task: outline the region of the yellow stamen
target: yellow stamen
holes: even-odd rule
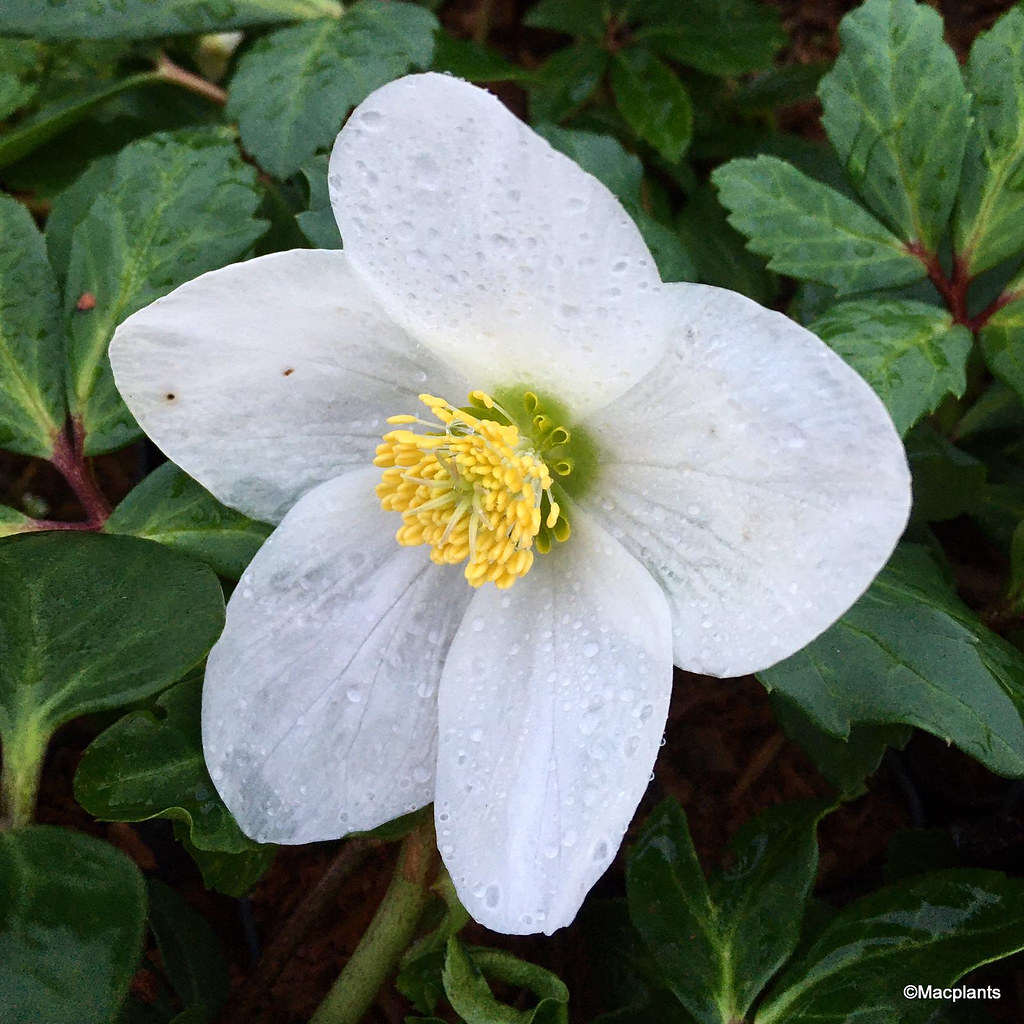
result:
[[[400,427],[385,434],[373,462],[384,470],[376,492],[384,509],[401,512],[403,522],[395,537],[402,545],[430,544],[430,557],[437,564],[457,564],[466,560],[465,577],[474,588],[491,581],[500,588],[509,587],[529,570],[533,561],[533,544],[544,523],[551,530],[561,521],[559,506],[551,497],[552,478],[546,465],[515,425],[479,418],[429,394],[419,397],[443,427],[443,433],[416,434],[404,426],[424,422],[407,414],[388,418],[388,423]],[[473,391],[469,398],[488,409],[505,413],[485,392]],[[542,518],[541,506],[546,497],[549,509]]]

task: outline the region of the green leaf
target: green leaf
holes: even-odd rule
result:
[[[32,40],[0,38],[0,121],[6,120],[12,114],[31,103],[39,92],[39,83],[33,79],[42,59],[43,49],[40,44]]]
[[[778,16],[772,8],[756,0],[646,0],[638,10],[642,25],[635,33],[635,38],[666,58],[691,66],[717,77],[731,76],[770,67],[776,53],[787,41]]]
[[[166,691],[156,701],[153,710],[133,711],[117,721],[97,737],[86,750],[75,776],[75,797],[89,813],[104,820],[139,821],[162,816],[182,823],[187,829],[189,839],[196,848],[223,853],[251,853],[261,847],[244,836],[218,794],[205,766],[200,729],[201,677],[197,674]]]
[[[454,935],[448,940],[442,977],[446,996],[454,1009],[467,1024],[568,1024],[568,990],[557,976],[537,966],[518,959],[503,951],[484,949],[465,950]],[[511,986],[529,989],[540,999],[532,1010],[517,1010],[496,1000],[486,980],[487,976]]]
[[[265,228],[253,215],[259,200],[253,169],[242,162],[227,130],[193,130],[156,135],[127,146],[117,157],[107,188],[94,196],[88,213],[73,229],[64,304],[68,319],[69,399],[73,414],[81,418],[86,432],[86,454],[97,454],[127,445],[142,435],[117,393],[107,358],[107,347],[115,327],[132,313],[186,281],[237,259]],[[78,298],[87,292],[95,298],[95,306],[84,313],[75,309]]]
[[[806,176],[786,162],[773,157],[761,156],[755,159],[737,159],[717,169],[712,176],[724,206],[730,211],[729,223],[749,238],[751,250],[769,258],[769,267],[777,272],[835,287],[840,294],[898,286],[925,278],[925,267],[887,229],[853,201],[829,187]]]
[[[956,195],[969,125],[969,101],[954,52],[943,40],[943,21],[937,12],[912,0],[869,0],[844,18],[839,27],[843,49],[832,70],[822,81],[819,90],[824,110],[823,125],[849,177],[870,208],[903,239],[934,249],[944,233]]]
[[[1024,400],[1024,299],[1018,299],[999,310],[991,317],[980,333],[981,346],[987,364],[992,373],[1014,390]]]
[[[934,1000],[905,998],[904,985],[925,984],[940,988],[950,986],[970,970],[1024,948],[1024,883],[992,871],[952,870],[917,876],[886,887],[846,907],[798,961],[790,965],[771,998],[756,1015],[755,1024],[843,1024],[854,1019],[865,1024],[924,1024],[936,1008]]]
[[[661,970],[664,980],[695,1019],[703,1024],[728,1024],[743,1017],[763,987],[797,947],[804,909],[817,869],[816,823],[829,807],[825,802],[777,806],[745,824],[731,840],[732,863],[705,883],[681,808],[667,801],[653,813],[627,863],[627,888],[631,917]]]
[[[87,116],[96,108],[123,93],[139,88],[164,82],[163,76],[156,72],[145,72],[123,79],[111,85],[96,89],[84,95],[47,106],[0,138],[0,169],[14,163],[35,150]]]
[[[3,777],[9,817],[22,822],[30,817],[40,762],[51,734],[59,727],[79,715],[116,708],[158,692],[205,656],[223,626],[223,598],[219,582],[209,569],[157,545],[131,538],[84,534],[44,533],[10,538],[0,543],[0,737],[4,745]]]
[[[636,223],[657,264],[661,278],[666,281],[692,281],[697,276],[693,260],[686,245],[676,232],[659,222],[644,209],[640,200],[644,166],[639,158],[629,153],[614,137],[572,129],[565,129],[549,124],[540,124],[536,130],[556,148],[577,162],[585,170],[601,181],[619,200]]]
[[[952,519],[966,512],[971,512],[985,488],[987,472],[984,463],[954,445],[928,423],[923,421],[906,438],[907,453],[913,481],[913,517],[915,522],[935,522]]]
[[[533,124],[548,123],[562,125],[578,113],[591,99],[609,67],[611,58],[605,49],[588,40],[581,40],[573,45],[558,51],[538,69],[530,89],[530,119]]]
[[[689,96],[674,72],[648,50],[634,47],[626,49],[615,55],[612,65],[611,83],[617,106],[626,122],[639,138],[653,146],[670,163],[679,162],[689,145],[693,130],[693,117]]]
[[[878,726],[868,725],[853,726],[848,736],[841,739],[824,732],[795,704],[773,692],[771,701],[777,720],[788,736],[799,744],[821,774],[837,791],[843,800],[849,800],[864,794],[868,790],[864,781],[876,771],[888,747],[903,748],[913,731],[908,727],[899,725]]]
[[[403,958],[400,972],[396,980],[396,987],[420,1012],[433,1014],[438,1002],[445,994],[442,977],[448,941],[459,933],[472,920],[461,903],[449,876],[442,872],[433,888],[443,901],[442,916],[433,929],[413,944]]]
[[[145,887],[139,869],[121,852],[99,840],[51,826],[33,826],[0,833],[0,1016],[6,1024],[105,1024],[115,1019],[141,955],[146,911]]]
[[[756,76],[740,82],[731,96],[731,100],[736,106],[745,111],[767,112],[813,98],[821,79],[830,65],[822,63],[808,64],[786,64],[771,68]],[[788,138],[796,140],[795,135]]]
[[[0,505],[0,538],[27,531],[32,528],[33,519],[8,506]]]
[[[190,841],[187,825],[179,821],[173,821],[174,835],[193,859],[200,871],[205,886],[231,897],[240,897],[246,894],[266,872],[273,861],[277,848],[271,845],[260,845],[252,844],[252,848],[238,853],[201,849]]]
[[[555,148],[577,162],[582,168],[600,181],[625,205],[639,205],[644,165],[638,156],[628,152],[619,141],[611,136],[573,129],[565,129],[552,124],[542,123],[535,126],[537,132]]]
[[[718,1006],[722,985],[717,913],[691,839],[685,814],[675,801],[666,800],[649,815],[640,837],[628,856],[626,875],[630,917],[659,967],[665,982],[700,1024],[723,1024],[722,1009]]]
[[[512,81],[527,82],[533,79],[533,71],[509,61],[496,51],[485,47],[470,40],[455,38],[440,30],[436,35],[432,66],[433,70],[451,74],[470,82],[482,82]]]
[[[720,950],[725,962],[731,1004],[735,1017],[743,1017],[768,981],[793,953],[799,940],[805,902],[810,895],[819,862],[815,834],[818,821],[830,808],[826,801],[775,806],[742,825],[730,842],[731,862],[711,878],[711,898],[718,908],[720,923]]]
[[[337,18],[342,6],[333,0],[183,0],[62,0],[59,4],[49,3],[41,4],[36,0],[4,0],[4,7],[0,15],[0,34],[33,36],[42,39],[65,40],[88,39],[142,39],[170,35],[195,35],[253,26],[316,18]]]
[[[901,436],[924,415],[933,411],[948,394],[962,395],[966,387],[966,363],[972,347],[972,335],[966,327],[954,325],[951,315],[945,310],[922,303],[896,299],[864,299],[836,305],[811,325],[812,330],[867,380],[885,404]]]
[[[573,36],[601,40],[605,35],[607,23],[612,14],[612,0],[540,0],[531,9],[523,20],[523,24],[528,27],[561,32]]]
[[[679,227],[684,244],[692,257],[696,272],[694,278],[706,283],[738,291],[765,305],[771,305],[777,291],[777,279],[767,268],[764,259],[745,248],[745,239],[729,225],[724,208],[719,203],[714,189],[709,185],[700,188],[690,196],[679,218]]]
[[[627,205],[626,208],[633,218],[656,263],[661,279],[666,282],[693,281],[697,279],[697,270],[689,248],[677,232],[654,218],[641,207]]]
[[[437,19],[428,11],[408,3],[364,0],[340,18],[291,27],[263,36],[241,57],[229,91],[228,114],[237,120],[243,145],[268,172],[284,178],[300,168],[318,149],[332,144],[347,111],[379,87],[407,72],[412,66],[427,67],[432,60]]]
[[[954,225],[955,246],[973,276],[1024,250],[1024,69],[1019,58],[1024,42],[1024,10],[1015,6],[999,19],[990,31],[979,36],[974,43],[966,69],[967,86],[972,94],[974,122],[969,138]]]
[[[995,772],[1013,777],[1024,777],[1024,655],[982,626],[972,612],[959,602],[924,548],[900,547],[865,595],[829,630],[797,654],[758,675],[764,685],[794,701],[826,732],[844,738],[855,723],[904,723],[917,726],[955,744]]]
[[[63,361],[56,286],[47,258],[43,240],[28,211],[13,199],[0,195],[0,304],[0,447],[23,454],[47,457],[53,453],[55,436],[61,431],[66,417],[61,369]]]
[[[223,505],[199,484],[170,462],[156,470],[132,491],[114,511],[104,527],[107,533],[132,535],[166,545],[209,565],[222,576],[237,580],[271,531],[271,527],[253,520]]]
[[[164,972],[185,1009],[192,1011],[196,1021],[211,1022],[226,1000],[229,988],[228,969],[219,942],[204,918],[190,908],[172,888],[152,879],[148,882],[149,900],[149,923],[157,944]]]
[[[309,209],[296,214],[296,220],[301,230],[310,243],[317,248],[340,248],[342,243],[339,229],[333,213],[329,195],[328,178],[329,158],[327,154],[316,154],[301,169],[301,173],[306,180],[309,192]]]
[[[61,191],[55,200],[46,222],[45,233],[46,246],[51,266],[60,284],[66,280],[75,229],[89,214],[94,196],[110,189],[116,166],[116,157],[112,155],[94,160],[82,174],[67,187]]]

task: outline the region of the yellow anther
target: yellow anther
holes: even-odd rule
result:
[[[528,572],[532,564],[534,543],[544,522],[549,530],[565,520],[551,494],[552,479],[548,467],[516,426],[474,416],[432,395],[419,396],[437,420],[441,432],[418,434],[401,426],[421,422],[416,416],[393,416],[386,422],[400,427],[385,434],[376,454],[375,464],[384,470],[376,492],[384,509],[400,512],[403,520],[395,538],[403,545],[429,544],[433,562],[454,565],[466,560],[465,577],[474,588],[488,581],[504,589]],[[486,409],[505,413],[485,392],[473,391],[469,398]],[[545,499],[549,507],[546,516],[540,510]]]

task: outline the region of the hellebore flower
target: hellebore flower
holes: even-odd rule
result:
[[[302,844],[364,830],[433,801],[440,853],[473,918],[500,932],[550,932],[571,922],[591,886],[609,865],[649,780],[666,718],[673,665],[715,675],[747,674],[786,657],[826,629],[862,593],[891,552],[909,511],[908,473],[901,444],[881,403],[862,380],[810,332],[739,295],[699,284],[663,284],[633,223],[607,189],[514,118],[492,95],[451,77],[431,74],[400,79],[375,92],[356,109],[335,143],[328,182],[345,249],[278,253],[206,274],[127,319],[110,347],[117,383],[140,424],[168,456],[234,509],[280,524],[249,567],[229,603],[226,630],[209,657],[203,703],[204,749],[213,780],[246,833],[261,840]]]

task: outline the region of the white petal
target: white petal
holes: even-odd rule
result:
[[[586,424],[604,447],[599,481],[582,501],[663,584],[672,605],[676,664],[687,669],[726,677],[756,671],[787,657],[825,630],[858,598],[887,560],[905,525],[910,503],[909,474],[902,444],[884,407],[866,383],[816,337],[787,318],[734,293],[701,285],[672,285],[678,319],[673,352],[640,384]]]
[[[551,932],[571,922],[591,887],[610,864],[649,779],[666,720],[672,674],[670,616],[664,597],[650,575],[607,534],[577,512],[570,541],[537,560],[527,576],[505,593],[486,586],[476,593],[448,654],[439,695],[439,748],[435,813],[439,848],[463,904],[476,920],[496,931],[515,934]]]
[[[263,257],[205,274],[133,315],[118,328],[109,351],[118,387],[143,429],[166,454],[225,503],[263,520],[276,521],[309,489],[351,468],[369,465],[390,414],[420,411],[417,395],[427,389],[461,397],[468,387],[387,318],[340,251],[297,250]]]
[[[395,517],[381,510],[373,493],[376,471],[349,473],[314,490],[295,506],[246,570],[229,604],[226,629],[209,656],[203,699],[203,739],[207,763],[216,786],[245,833],[260,840],[295,844],[334,838],[351,831],[369,829],[432,800],[436,751],[436,690],[447,648],[470,597],[458,569],[442,569],[429,561],[426,548],[402,548],[394,541]]]
[[[356,109],[334,145],[329,178],[332,202],[348,254],[397,320],[484,389],[524,382],[557,397],[579,412],[615,396],[650,367],[664,349],[666,329],[661,310],[648,300],[660,285],[654,263],[632,220],[604,186],[547,144],[488,93],[450,76],[430,74],[405,77],[376,91]]]

